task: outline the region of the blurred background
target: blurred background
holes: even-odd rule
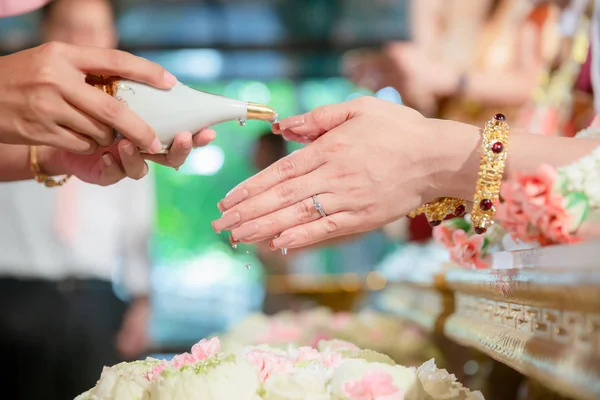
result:
[[[357,86],[341,75],[341,57],[346,50],[361,46],[379,46],[383,40],[407,38],[407,1],[379,0],[374,2],[352,1],[146,1],[124,0],[114,2],[120,48],[160,63],[185,83],[195,88],[235,98],[268,104],[285,116],[301,113],[319,106],[375,93]],[[219,216],[216,204],[231,188],[258,170],[263,156],[267,159],[282,148],[286,153],[298,148],[294,143],[259,141],[261,135],[269,134],[271,128],[263,123],[251,121],[244,128],[232,123],[217,126],[218,137],[210,146],[195,150],[181,170],[153,166],[156,202],[156,215],[150,247],[152,286],[151,340],[153,349],[184,349],[201,337],[225,329],[248,313],[263,309],[267,274],[293,273],[314,276],[318,285],[324,275],[346,274],[347,292],[358,290],[357,281],[374,269],[391,245],[381,233],[375,233],[348,243],[270,260],[256,254],[256,248],[242,245],[232,250],[226,234],[216,235],[211,228],[211,221]],[[37,45],[41,40],[40,26],[42,11],[0,20],[0,51],[5,54]],[[271,311],[293,307],[303,307],[315,299],[290,299],[284,292],[294,292],[295,288],[287,288],[269,304]],[[400,101],[396,90],[385,89],[377,94],[393,101]],[[305,277],[302,291],[311,292],[312,280]]]

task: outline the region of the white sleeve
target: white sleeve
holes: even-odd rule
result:
[[[150,274],[150,263],[149,246],[156,214],[156,208],[154,188],[154,175],[150,173],[140,181],[128,180],[123,182],[123,202],[124,208],[122,218],[122,261],[120,271],[120,280],[129,297],[136,297],[149,295],[151,283]]]

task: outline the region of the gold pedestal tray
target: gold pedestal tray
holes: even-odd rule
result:
[[[511,253],[508,267],[525,267],[518,269],[505,269],[472,271],[466,270],[449,270],[446,275],[446,281],[450,290],[454,291],[455,305],[454,313],[447,320],[444,327],[446,335],[459,343],[480,350],[495,359],[536,380],[563,395],[584,400],[600,399],[600,256],[600,243],[556,247]]]

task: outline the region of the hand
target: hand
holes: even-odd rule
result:
[[[147,298],[140,298],[135,300],[131,303],[124,316],[120,331],[117,336],[117,349],[122,356],[127,360],[131,360],[137,358],[147,349],[148,343],[148,324],[150,312],[149,302]]]
[[[114,184],[126,177],[134,179],[140,179],[148,173],[148,166],[145,160],[148,160],[177,169],[183,164],[193,147],[201,147],[211,142],[217,136],[212,129],[206,129],[193,136],[189,133],[182,133],[177,135],[172,146],[167,154],[153,155],[141,154],[129,139],[123,139],[109,147],[97,149],[93,154],[87,155],[77,154],[62,150],[51,148],[40,148],[40,163],[42,170],[49,175],[57,175],[66,174],[75,176],[81,180],[86,182],[103,186]]]
[[[345,103],[322,107],[306,114],[302,123],[298,122],[289,129],[291,135],[306,136],[311,132],[326,133],[313,143],[281,160],[239,185],[218,206],[224,215],[212,223],[215,231],[230,230],[234,240],[245,243],[260,242],[279,236],[271,242],[272,249],[302,247],[337,237],[376,229],[405,215],[418,206],[439,196],[438,181],[440,171],[446,171],[445,142],[453,140],[451,133],[438,129],[437,120],[427,119],[414,110],[385,101],[365,97]],[[313,195],[317,196],[328,216],[323,218],[314,208]],[[475,130],[475,137],[468,152],[477,146],[478,134]]]
[[[161,89],[170,89],[176,82],[176,78],[157,64],[119,50],[75,46],[62,43],[49,43],[0,58],[0,143],[38,145],[45,145],[64,149],[76,153],[93,154],[99,146],[109,146],[114,142],[113,127],[137,146],[152,153],[159,153],[162,147],[152,128],[120,101],[85,83],[86,73],[118,76],[145,83]]]

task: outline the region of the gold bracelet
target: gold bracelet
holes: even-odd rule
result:
[[[430,226],[434,227],[440,225],[444,219],[464,216],[466,209],[466,203],[463,199],[445,197],[436,199],[429,203],[423,205],[408,214],[409,219],[421,214],[425,214]]]
[[[57,180],[53,178],[42,172],[39,164],[38,157],[38,150],[37,146],[30,146],[30,169],[34,175],[36,181],[43,184],[47,187],[56,187],[64,185],[70,177],[70,174],[61,179]]]
[[[475,233],[482,234],[493,224],[496,211],[496,206],[499,202],[499,194],[503,176],[507,154],[507,150],[510,128],[503,114],[496,114],[491,120],[487,122],[482,132],[482,140],[479,173],[475,191],[473,208],[471,214],[471,221],[474,227]]]

